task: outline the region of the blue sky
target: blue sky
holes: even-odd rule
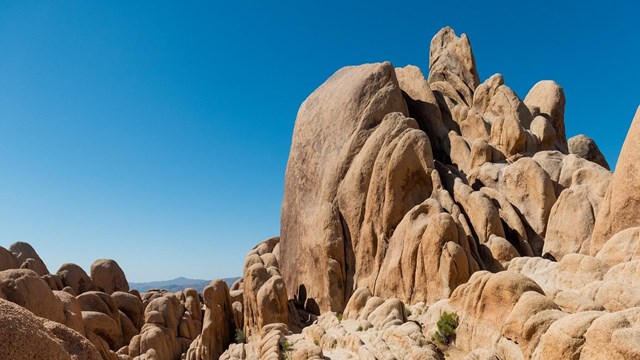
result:
[[[245,254],[255,243],[278,233],[284,174],[295,116],[301,101],[341,66],[388,60],[399,66],[415,64],[427,72],[430,38],[445,24],[470,37],[482,81],[497,71],[522,98],[537,80],[554,79],[564,87],[567,96],[566,125],[569,136],[584,132],[595,139],[612,166],[640,100],[640,29],[635,21],[640,11],[637,1],[607,2],[606,6],[581,2],[560,5],[552,1],[517,5],[510,2],[477,2],[453,6],[447,1],[410,3],[325,1],[305,3],[286,1],[256,2],[74,1],[0,1],[0,245],[7,247],[16,240],[29,241],[54,273],[63,262],[74,262],[87,269],[93,260],[103,257],[116,258],[132,282],[181,277],[212,278],[240,275]]]

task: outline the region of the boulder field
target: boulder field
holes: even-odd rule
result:
[[[194,288],[173,293],[156,289],[143,293],[130,289],[125,274],[113,259],[96,259],[88,273],[76,264],[65,264],[53,275],[30,244],[19,242],[0,250],[0,353],[2,359],[206,360],[221,359],[465,359],[469,360],[572,359],[640,359],[640,182],[633,180],[640,177],[640,107],[634,117],[613,173],[595,142],[583,134],[567,139],[564,121],[565,94],[561,86],[550,79],[537,82],[522,100],[497,73],[481,82],[469,38],[446,27],[431,39],[427,77],[416,65],[396,68],[389,62],[342,67],[304,101],[298,112],[286,171],[280,235],[259,243],[246,255],[242,277],[230,287],[222,280],[213,281],[200,295]]]

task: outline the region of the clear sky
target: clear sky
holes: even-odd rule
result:
[[[498,71],[522,99],[537,80],[554,79],[564,87],[567,96],[566,125],[569,137],[582,132],[595,139],[612,166],[640,100],[640,34],[638,1],[576,2],[538,1],[516,6],[514,1],[432,2],[325,1],[304,3],[296,1],[175,1],[0,1],[0,245],[7,247],[17,239],[31,243],[54,273],[63,262],[74,262],[88,269],[95,258],[116,258],[130,281],[162,280],[182,276],[207,279],[240,275],[245,254],[257,242],[278,234],[284,175],[296,111],[305,97],[341,66],[388,60],[398,67],[413,63],[427,72],[430,38],[446,24],[471,38],[481,81]]]

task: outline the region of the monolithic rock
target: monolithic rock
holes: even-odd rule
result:
[[[590,252],[593,256],[603,247],[604,243],[617,233],[628,228],[640,226],[640,212],[631,210],[640,208],[640,183],[632,180],[637,178],[640,173],[638,158],[640,151],[640,106],[634,118],[621,151],[617,164],[601,209],[597,216],[592,237],[592,243]]]

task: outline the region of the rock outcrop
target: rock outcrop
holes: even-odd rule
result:
[[[100,356],[90,342],[79,333],[55,322],[49,321],[35,315],[27,309],[8,301],[0,299],[0,349],[0,357],[4,359],[23,360],[43,359],[52,360],[101,360]]]
[[[564,120],[565,92],[559,84],[545,79],[535,84],[523,101],[498,73],[481,82],[469,38],[444,27],[430,42],[428,74],[412,65],[396,69],[388,62],[341,68],[305,100],[298,113],[287,166],[281,218],[281,236],[261,241],[246,254],[241,278],[230,287],[222,280],[215,280],[200,294],[193,288],[172,293],[158,288],[141,294],[129,288],[125,274],[114,260],[100,259],[92,264],[89,275],[80,267],[69,262],[52,275],[31,245],[20,242],[0,251],[0,358],[139,360],[290,359],[514,359],[640,359],[640,186],[637,181],[640,134],[640,107],[630,128],[614,174],[594,141],[582,134],[567,140]]]
[[[632,209],[640,209],[640,183],[630,180],[636,178],[640,171],[637,154],[640,154],[640,106],[635,115],[621,151],[616,167],[600,211],[597,216],[593,231],[590,254],[595,255],[599,251],[607,240],[617,233],[628,228],[640,226],[640,214]]]

